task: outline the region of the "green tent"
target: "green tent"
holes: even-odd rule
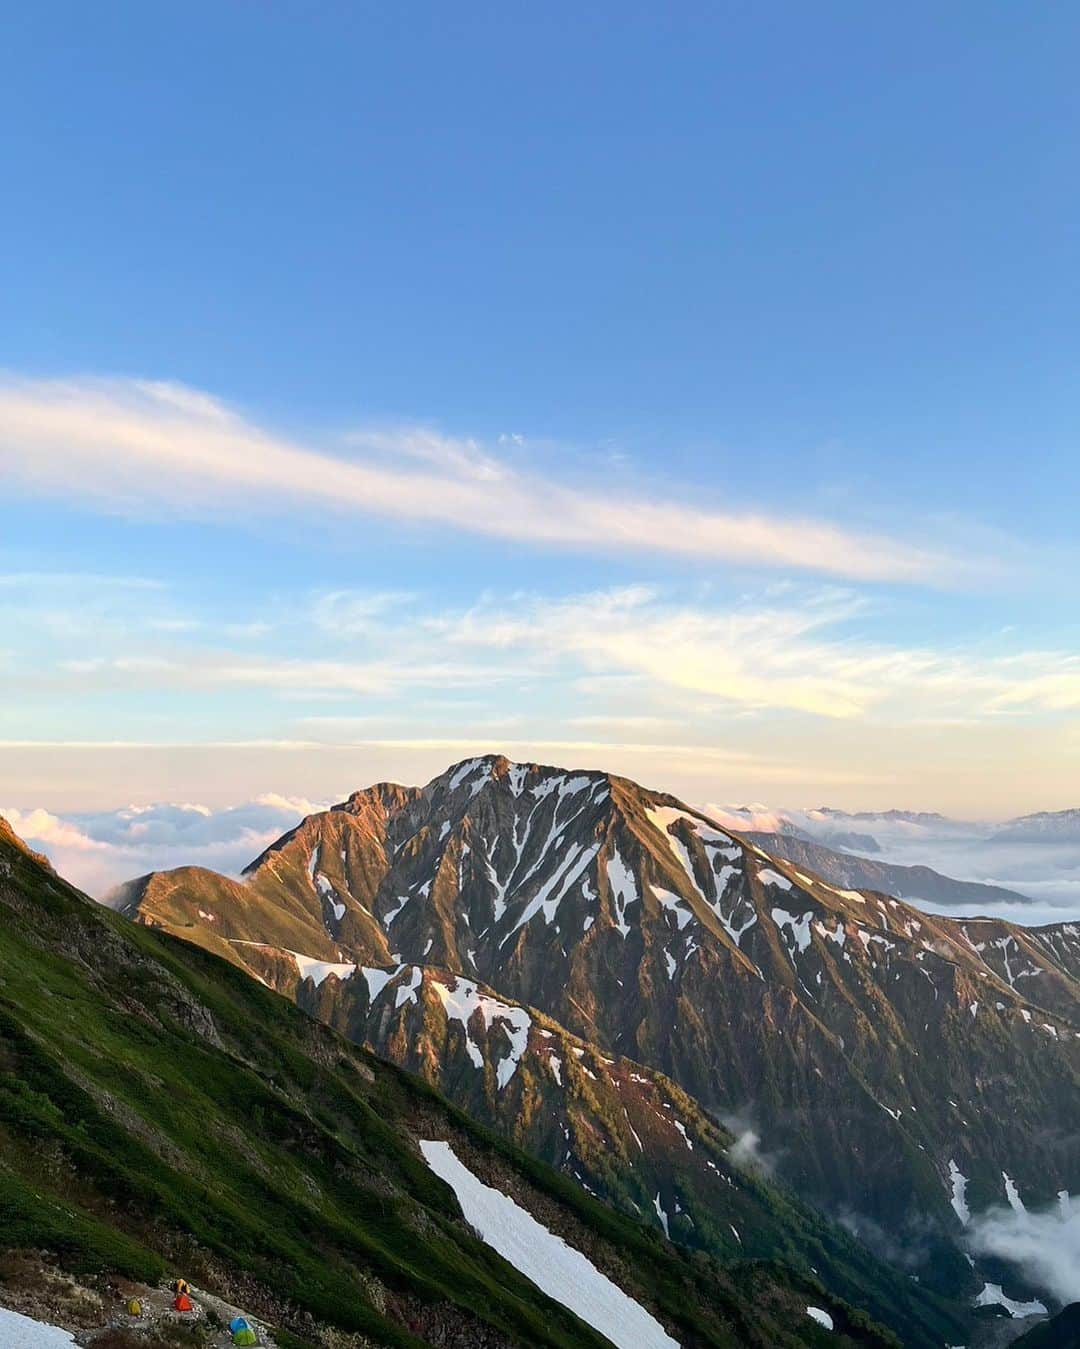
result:
[[[243,1328],[233,1332],[232,1339],[233,1345],[248,1346],[257,1345],[258,1341],[255,1332],[250,1328]]]

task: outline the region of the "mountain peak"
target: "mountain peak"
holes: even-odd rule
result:
[[[601,1073],[542,1068],[560,1090],[556,1112],[520,1092],[525,1076],[509,1073],[523,1012],[540,1013],[608,1061],[629,1060],[666,1075],[718,1114],[752,1108],[758,1131],[808,1197],[892,1223],[932,1219],[944,1241],[955,1227],[950,1164],[958,1166],[990,1204],[1004,1168],[1036,1202],[1077,1185],[1070,1158],[1057,1144],[1080,1109],[1080,927],[1033,932],[990,920],[957,921],[927,914],[889,895],[828,882],[808,864],[784,859],[768,838],[747,836],[670,795],[603,772],[518,763],[493,753],[462,760],[419,789],[381,783],[304,822],[264,852],[242,885],[207,872],[166,873],[147,889],[138,916],[226,954],[321,1016],[434,1081],[517,1138],[532,1128],[530,1147],[592,1184],[604,1181],[566,1137],[602,1137],[608,1126],[583,1102]],[[661,1204],[672,1232],[687,1192],[662,1186]],[[1001,1086],[1013,1071],[1029,1085],[1020,1101]]]
[[[991,837],[991,842],[1024,842],[1030,840],[1053,842],[1075,842],[1080,836],[1080,808],[1070,808],[1056,811],[1041,811],[1014,818],[1001,825]]]

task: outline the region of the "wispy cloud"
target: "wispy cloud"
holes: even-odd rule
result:
[[[340,514],[372,515],[442,525],[494,538],[579,550],[656,554],[805,570],[861,579],[948,585],[965,571],[963,564],[940,549],[846,529],[814,519],[696,507],[669,495],[624,496],[599,486],[583,490],[518,470],[471,443],[417,429],[355,433],[340,441],[341,455],[270,433],[205,394],[172,384],[135,381],[9,379],[0,386],[0,464],[9,482],[34,491],[95,501],[108,509],[206,514],[243,507],[245,512],[294,510],[302,505]]]
[[[348,708],[368,716],[416,695],[479,700],[489,718],[528,715],[535,726],[611,731],[620,742],[653,734],[659,740],[740,718],[780,713],[856,723],[873,719],[898,725],[951,728],[1066,717],[1080,702],[1080,661],[1068,652],[1014,648],[1018,633],[938,649],[870,638],[867,629],[876,616],[865,595],[832,584],[782,589],[721,604],[701,595],[638,584],[554,597],[517,592],[488,595],[466,609],[433,608],[429,597],[408,592],[338,589],[313,596],[283,614],[273,632],[255,626],[238,635],[203,619],[144,612],[137,606],[114,611],[87,598],[78,609],[37,607],[19,621],[45,631],[57,650],[12,671],[13,686],[26,692],[195,691],[222,694],[247,687],[282,702],[360,697],[385,700],[382,707]],[[427,729],[426,703],[413,705],[409,723]]]
[[[1066,711],[1080,704],[1080,662],[1068,653],[1048,651],[995,651],[960,645],[945,650],[885,643],[850,634],[851,622],[864,614],[865,599],[836,587],[790,595],[788,604],[746,604],[725,608],[674,602],[653,588],[636,585],[555,600],[517,595],[511,602],[487,600],[462,613],[426,620],[450,648],[522,652],[533,662],[565,670],[568,657],[578,661],[588,676],[638,678],[654,690],[668,690],[696,697],[698,711],[711,709],[787,710],[830,719],[859,720],[872,714],[891,715],[900,721],[943,722],[958,716],[965,721]]]
[[[323,632],[335,637],[351,637],[373,633],[380,621],[385,622],[415,598],[411,593],[403,591],[375,592],[371,591],[337,590],[318,597],[313,606],[312,619]]]
[[[806,599],[801,607],[713,609],[672,603],[650,587],[637,586],[591,593],[556,601],[518,597],[511,604],[486,602],[460,615],[430,620],[430,625],[451,647],[523,649],[554,664],[574,656],[591,675],[636,675],[654,686],[761,709],[784,708],[829,717],[852,718],[863,714],[882,694],[874,675],[889,665],[897,678],[925,661],[914,653],[858,651],[842,643],[823,640],[818,634],[857,614],[863,602],[846,592],[822,592]]]
[[[190,689],[222,692],[232,688],[259,688],[274,693],[301,693],[313,699],[326,692],[362,695],[398,695],[418,687],[472,689],[479,681],[491,686],[510,676],[507,671],[461,661],[411,658],[407,653],[397,660],[379,659],[328,660],[265,656],[258,659],[227,651],[176,651],[170,656],[133,653],[111,656],[77,657],[60,662],[61,677],[36,676],[40,687],[75,685],[84,692],[93,689]]]
[[[992,706],[999,711],[1023,711],[1030,708],[1039,708],[1054,711],[1070,711],[1080,708],[1080,656],[1049,652],[1043,656],[1044,671],[1037,675],[1019,679],[994,697]]]

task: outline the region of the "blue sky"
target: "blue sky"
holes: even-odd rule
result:
[[[57,810],[175,798],[226,803],[271,790],[324,799],[383,775],[415,780],[476,748],[613,768],[700,799],[923,806],[987,816],[1074,805],[1080,750],[1077,575],[1077,79],[1080,15],[1072,5],[648,5],[179,5],[11,5],[0,62],[5,200],[0,276],[0,462],[8,508],[0,541],[0,805]]]

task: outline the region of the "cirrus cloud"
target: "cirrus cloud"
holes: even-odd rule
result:
[[[823,521],[752,511],[696,507],[674,497],[619,495],[604,483],[584,490],[521,471],[482,452],[474,443],[415,428],[355,433],[341,439],[341,455],[265,430],[203,392],[168,383],[131,380],[35,380],[10,378],[0,385],[0,464],[9,482],[31,491],[91,501],[110,509],[150,510],[172,514],[215,514],[242,504],[245,511],[291,511],[304,506],[338,514],[372,515],[443,526],[514,542],[589,551],[654,554],[807,570],[865,580],[940,584],[956,580],[966,568],[943,550],[840,527]]]

